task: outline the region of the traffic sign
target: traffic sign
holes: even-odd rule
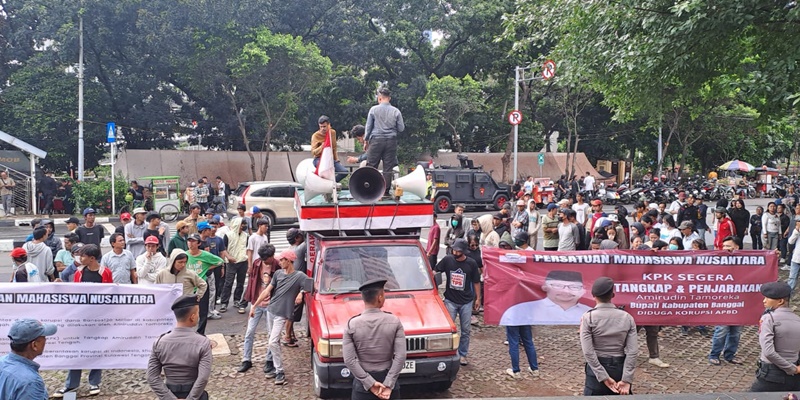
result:
[[[539,155],[538,153],[538,164],[541,165],[539,166],[544,165],[544,154],[540,153]]]
[[[106,129],[107,133],[107,143],[115,143],[116,141],[116,126],[114,122],[108,122],[107,125]]]
[[[519,125],[521,122],[523,118],[522,113],[518,110],[512,110],[508,115],[508,120],[511,125]]]
[[[542,71],[542,75],[545,80],[549,80],[555,76],[556,69],[556,65],[554,61],[552,60],[548,60],[543,64]]]

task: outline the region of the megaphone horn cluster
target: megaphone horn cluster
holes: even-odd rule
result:
[[[383,195],[386,189],[386,184],[381,172],[374,168],[370,167],[360,167],[353,172],[350,177],[349,184],[350,193],[355,200],[361,203],[373,203],[379,200]]]
[[[421,199],[424,199],[427,193],[426,174],[422,166],[417,166],[413,172],[393,181],[393,186],[402,188],[403,192],[408,192],[417,196]]]

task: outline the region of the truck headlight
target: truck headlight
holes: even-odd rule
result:
[[[341,358],[343,355],[342,345],[342,341],[340,340],[319,339],[316,347],[317,351],[321,357],[332,358]]]
[[[429,351],[447,351],[457,349],[459,342],[459,333],[453,333],[455,334],[440,335],[428,337],[426,349]]]

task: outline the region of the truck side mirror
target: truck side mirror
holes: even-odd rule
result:
[[[436,273],[434,274],[435,282],[437,287],[441,285],[443,282],[442,273]]]

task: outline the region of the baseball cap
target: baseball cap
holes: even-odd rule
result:
[[[596,199],[591,201],[591,205],[594,206],[603,205],[603,204],[602,200],[598,199]]]
[[[518,206],[525,206],[525,201],[521,199],[516,202],[517,207]]]
[[[556,209],[559,207],[554,203],[549,203],[547,206],[547,211],[550,211],[554,209]]]
[[[10,254],[12,258],[19,258],[24,256],[28,256],[26,250],[20,247],[17,247],[12,250]]]
[[[159,213],[154,211],[149,213],[148,214],[146,217],[146,221],[149,222],[153,219],[156,218],[161,219],[161,217]]]
[[[33,319],[18,319],[13,322],[9,331],[8,336],[12,344],[22,344],[31,342],[41,336],[53,336],[57,331],[57,326],[54,324],[44,324],[37,320]]]
[[[693,229],[693,223],[690,221],[682,221],[678,228],[679,230],[688,229]]]
[[[290,249],[286,249],[279,254],[278,259],[286,259],[292,261],[296,261],[297,257],[294,251]]]
[[[198,223],[197,226],[198,231],[202,232],[203,230],[207,229],[211,229],[211,227],[208,222],[203,221],[203,222]]]
[[[84,244],[79,242],[74,244],[73,243],[71,250],[71,254],[76,255],[74,254],[79,254],[84,246]]]
[[[219,224],[221,221],[221,217],[218,215],[214,215],[216,216],[213,216],[210,222],[212,224]]]
[[[126,220],[131,220],[131,214],[126,212],[121,214],[120,215],[120,219],[121,221]]]
[[[89,207],[88,207],[83,210],[82,215],[85,216],[89,214],[96,214],[96,212],[93,208]]]
[[[75,217],[73,216],[69,218],[64,222],[67,223],[71,223],[78,224],[81,222]]]
[[[251,213],[253,214],[257,214],[261,212],[260,208],[257,206],[253,206],[251,209]]]
[[[180,231],[180,230],[188,225],[185,221],[178,221],[178,223],[176,225],[176,230]]]
[[[286,237],[287,241],[292,242],[301,234],[300,230],[296,228],[290,228],[286,233]]]
[[[202,241],[200,235],[195,233],[196,234],[191,234],[187,237],[187,241],[192,240],[194,240],[200,242]]]
[[[456,239],[452,246],[452,250],[463,252],[466,252],[468,247],[466,240],[462,238],[457,238],[459,239]]]
[[[151,235],[152,236],[148,236],[145,240],[145,244],[159,244],[159,240],[157,236]]]
[[[617,214],[609,214],[607,218],[608,218],[609,221],[614,222],[619,222],[619,218]]]

